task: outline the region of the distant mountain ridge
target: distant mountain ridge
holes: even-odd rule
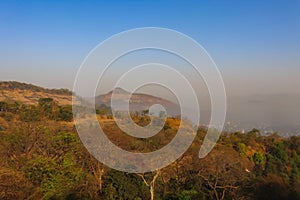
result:
[[[17,101],[26,104],[37,104],[40,98],[53,98],[58,104],[63,105],[71,105],[73,92],[67,89],[49,89],[38,86],[31,84],[14,81],[2,81],[0,84],[0,101]],[[140,111],[149,109],[150,105],[159,104],[165,107],[169,115],[178,115],[180,112],[180,108],[177,104],[165,99],[147,94],[139,93],[132,93],[130,100],[130,111]],[[108,92],[108,93],[96,96],[95,98],[96,108],[103,104],[109,107],[111,106],[111,99],[113,91]],[[125,97],[130,93],[122,88],[114,88],[114,95],[117,101],[123,101]]]
[[[67,89],[49,89],[34,85],[33,84],[23,83],[15,81],[1,81],[0,84],[0,90],[10,89],[17,90],[15,89],[24,90],[30,90],[36,92],[43,92],[51,94],[69,95],[72,95],[72,91],[71,91]]]
[[[130,101],[129,105],[130,111],[135,111],[148,110],[151,105],[158,104],[162,105],[167,111],[169,115],[178,115],[180,112],[180,106],[175,103],[165,99],[151,95],[142,93],[133,93],[132,95],[131,93]],[[116,102],[120,102],[120,103],[124,102],[124,101],[130,93],[127,91],[121,88],[115,88],[114,90],[107,93],[105,94],[99,95],[95,97],[95,102],[98,106],[102,104],[106,105],[107,106],[111,106],[111,100],[113,91],[114,91],[114,97]]]

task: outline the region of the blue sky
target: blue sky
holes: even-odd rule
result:
[[[138,27],[153,26],[169,28],[182,32],[193,38],[206,48],[219,67],[228,85],[235,85],[238,80],[245,79],[250,81],[253,77],[266,72],[270,73],[271,78],[267,84],[272,84],[275,78],[282,75],[291,81],[296,81],[297,77],[291,78],[290,74],[299,75],[300,61],[299,57],[300,47],[300,0],[280,1],[275,0],[237,1],[232,0],[226,1],[168,1],[109,1],[105,2],[97,1],[0,1],[0,65],[1,71],[0,80],[15,80],[29,82],[48,87],[66,87],[71,88],[74,75],[83,60],[90,50],[103,40],[119,32]],[[265,79],[264,75],[258,78]],[[246,85],[251,83],[245,81]]]

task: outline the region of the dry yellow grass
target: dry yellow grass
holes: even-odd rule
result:
[[[25,90],[16,89],[12,90],[2,90],[0,94],[0,101],[17,101],[21,102],[25,104],[37,104],[39,99],[42,98],[53,98],[58,104],[63,105],[70,105],[72,102],[72,95],[52,94],[47,93],[43,92],[36,92],[28,90]]]

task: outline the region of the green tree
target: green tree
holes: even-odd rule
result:
[[[266,158],[264,153],[262,152],[256,152],[251,158],[252,161],[257,165],[264,165],[266,162]]]
[[[238,143],[237,145],[237,149],[240,155],[242,156],[246,156],[247,150],[247,148],[245,144],[243,143]]]
[[[150,194],[149,194],[147,186],[141,181],[139,177],[133,174],[129,174],[113,170],[108,171],[104,184],[103,193],[104,200],[105,199],[109,200],[120,199],[126,199],[130,200],[141,199],[150,199]]]
[[[66,106],[61,106],[59,107],[59,111],[57,115],[57,119],[63,121],[72,121],[73,119],[72,107],[68,105]]]
[[[26,122],[40,121],[41,119],[41,115],[40,111],[36,106],[32,105],[25,106],[25,104],[22,108],[22,110],[19,116],[20,116],[20,120]]]
[[[39,156],[29,161],[25,167],[24,171],[26,175],[36,186],[40,185],[40,189],[43,194],[43,199],[63,199],[70,195],[79,183],[84,177],[82,169],[76,165],[72,154],[66,154],[58,159],[51,158]]]
[[[38,104],[41,109],[43,112],[43,113],[46,117],[51,118],[53,114],[53,108],[55,105],[55,103],[53,99],[51,98],[41,98],[38,100]]]
[[[285,150],[285,146],[283,142],[276,142],[274,146],[270,148],[270,154],[283,163],[287,163],[289,158],[288,159],[288,155],[286,151]]]

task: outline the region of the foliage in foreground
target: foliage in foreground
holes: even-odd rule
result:
[[[204,199],[300,199],[300,137],[282,138],[276,135],[263,136],[255,129],[246,134],[240,133],[223,134],[212,152],[204,159],[198,159],[198,152],[205,133],[205,129],[200,128],[194,142],[186,153],[174,163],[161,170],[145,174],[130,174],[117,171],[105,167],[91,156],[80,142],[69,116],[67,107],[61,108],[50,99],[42,99],[38,105],[31,106],[5,102],[0,103],[0,199],[118,199],[163,199],[175,200]],[[128,150],[147,152],[157,149],[171,140],[176,132],[175,124],[179,123],[174,119],[169,119],[166,127],[156,136],[148,140],[134,139],[125,134],[113,123],[103,126],[110,140]],[[148,120],[142,116],[137,116],[134,120],[139,120],[142,125]]]

